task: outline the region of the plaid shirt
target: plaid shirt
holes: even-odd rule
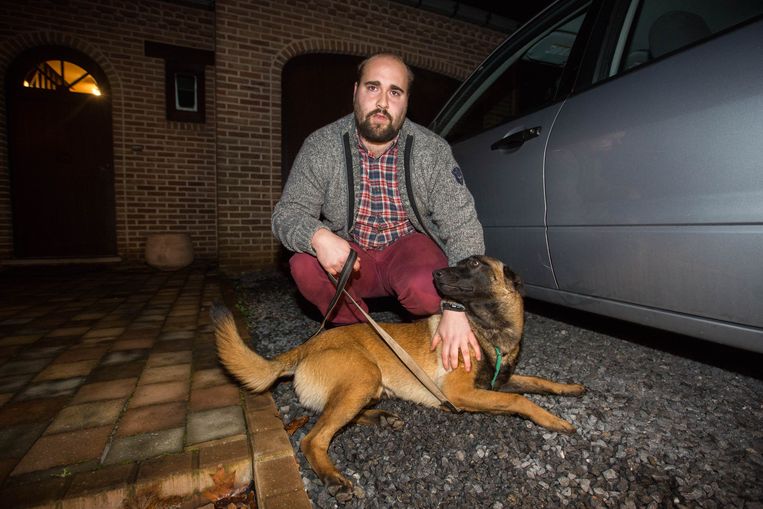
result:
[[[361,168],[360,202],[354,227],[351,232],[352,238],[364,249],[378,250],[383,248],[415,230],[403,207],[398,186],[397,164],[398,154],[398,142],[396,138],[388,150],[377,158],[373,158],[360,140],[358,140]]]

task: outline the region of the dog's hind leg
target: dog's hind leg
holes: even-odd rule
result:
[[[381,373],[376,364],[359,351],[345,350],[326,350],[310,356],[300,366],[295,376],[300,376],[304,367],[306,371],[300,385],[308,384],[312,381],[319,385],[324,392],[325,400],[321,414],[314,427],[302,440],[300,445],[301,449],[312,468],[327,488],[330,494],[344,501],[351,499],[352,483],[341,474],[328,455],[328,447],[335,434],[343,427],[349,423],[370,403],[380,397],[382,392]]]
[[[513,374],[505,385],[501,386],[500,390],[505,392],[547,394],[575,396],[579,396],[585,393],[585,387],[580,384],[567,384],[555,382],[539,377]]]
[[[392,413],[383,410],[373,409],[366,409],[360,412],[353,421],[355,424],[378,426],[388,426],[396,431],[400,429],[404,426],[404,421],[398,416]]]

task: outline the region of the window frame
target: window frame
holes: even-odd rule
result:
[[[214,65],[214,52],[210,51],[176,46],[149,41],[145,41],[145,55],[149,57],[163,58],[165,62],[164,71],[165,107],[167,120],[173,121],[202,123],[206,122],[206,98],[205,69],[207,65]],[[175,78],[176,74],[188,74],[194,76],[196,83],[196,111],[179,108],[176,101],[178,91]]]
[[[491,53],[457,90],[430,125],[430,129],[447,138],[452,129],[475,102],[475,98],[482,94],[488,87],[483,87],[483,79],[492,75],[502,69],[515,64],[516,60],[551,29],[566,18],[570,18],[577,12],[582,12],[588,3],[588,11],[573,46],[561,77],[560,84],[553,98],[545,107],[558,102],[568,96],[573,89],[578,77],[583,56],[588,46],[592,30],[599,17],[602,5],[607,3],[602,0],[561,0],[550,6],[518,31],[511,35]],[[525,111],[524,115],[532,114],[536,110]],[[472,133],[470,138],[480,133]]]

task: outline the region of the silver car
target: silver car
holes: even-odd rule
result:
[[[459,89],[433,122],[432,128],[450,141],[474,197],[485,231],[488,254],[501,258],[523,277],[529,297],[653,326],[763,353],[763,25],[761,0],[562,0],[551,5],[500,45]]]

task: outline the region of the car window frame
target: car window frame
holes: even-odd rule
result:
[[[586,5],[590,4],[588,13],[575,40],[568,60],[563,71],[561,81],[552,101],[533,110],[529,110],[523,114],[528,115],[563,100],[573,91],[595,22],[599,17],[599,12],[607,0],[560,0],[549,6],[512,34],[485,59],[459,87],[429,125],[431,130],[441,135],[445,128],[452,128],[455,123],[454,118],[465,113],[472,104],[465,105],[465,100],[471,98],[481,86],[481,79],[494,73],[506,60],[524,52],[532,46],[541,36],[558,23],[584,9]],[[480,134],[475,132],[469,138]]]
[[[640,65],[611,73],[618,46],[622,43],[627,46],[633,34],[634,24],[637,23],[645,0],[615,0],[602,9],[596,24],[593,28],[588,48],[582,59],[578,76],[574,83],[570,96],[574,96],[655,64],[663,60],[709,42],[728,33],[738,30],[745,26],[758,22],[763,18],[763,13],[714,33],[707,37],[650,60]]]

